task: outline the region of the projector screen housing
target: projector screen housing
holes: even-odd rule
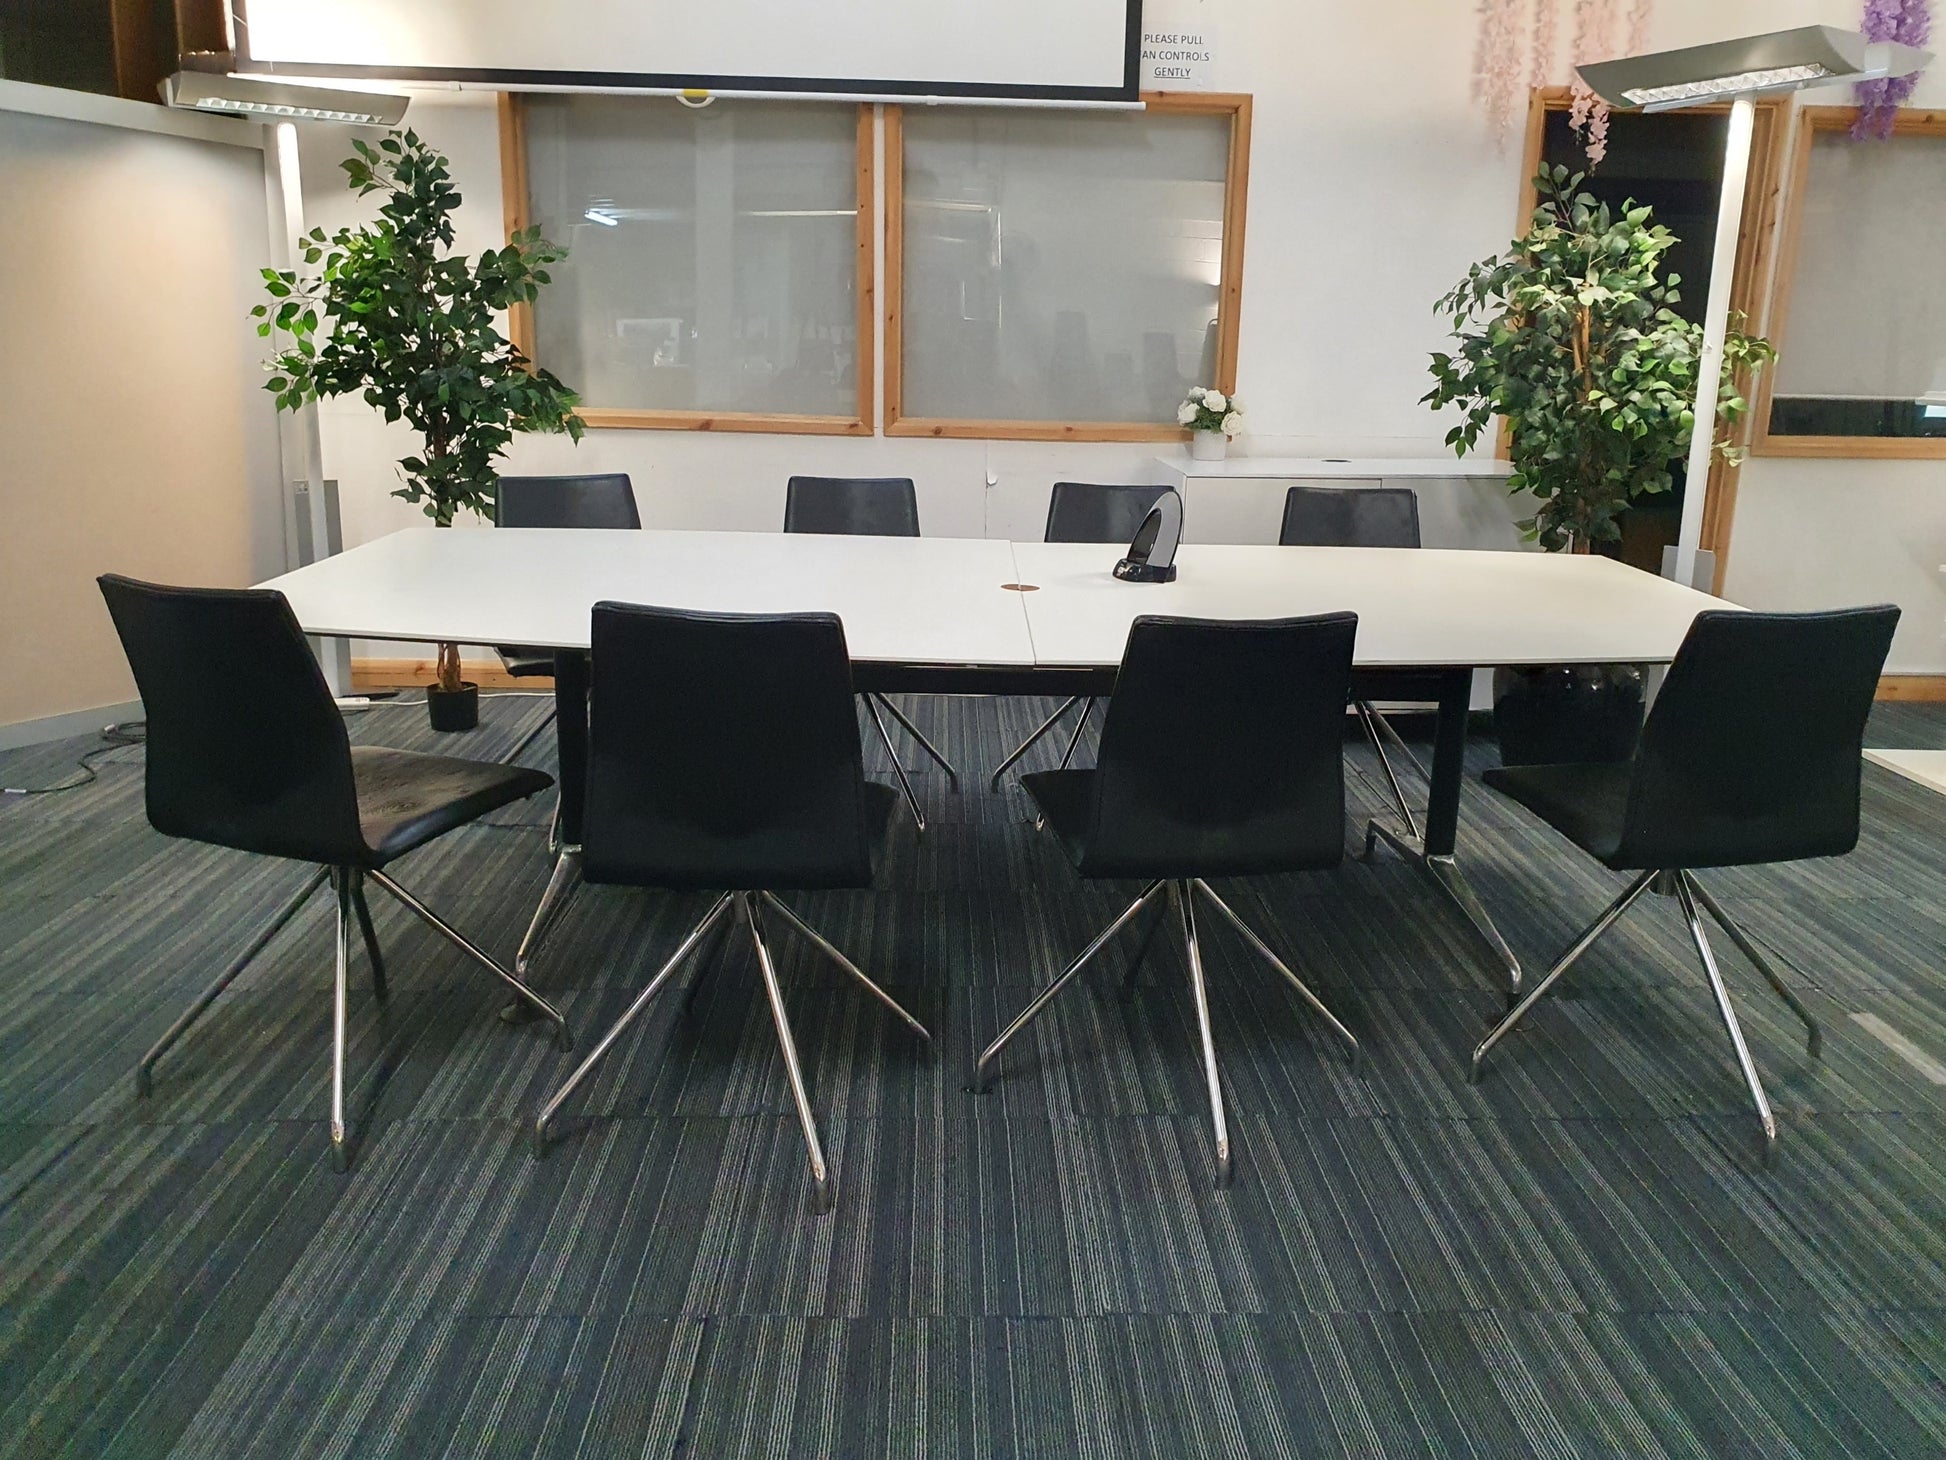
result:
[[[899,98],[921,97],[1133,104],[1138,98],[1141,0],[980,0],[973,4],[910,0],[541,0],[231,0],[235,26],[235,70],[249,75],[467,84],[509,90],[612,90],[757,92]]]

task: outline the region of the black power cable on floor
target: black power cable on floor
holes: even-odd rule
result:
[[[79,774],[70,780],[52,786],[36,787],[0,787],[0,796],[33,796],[55,794],[80,788],[98,780],[95,761],[115,750],[144,744],[146,739],[146,721],[114,722],[101,730],[103,744],[79,757]]]

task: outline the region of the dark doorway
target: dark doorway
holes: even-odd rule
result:
[[[1649,113],[1611,113],[1606,158],[1588,176],[1583,190],[1616,209],[1630,201],[1653,208],[1654,220],[1669,228],[1679,241],[1665,257],[1665,273],[1679,275],[1677,312],[1690,321],[1700,321],[1709,289],[1728,123],[1727,114]],[[1672,465],[1673,489],[1667,494],[1639,500],[1621,515],[1622,542],[1599,545],[1597,550],[1651,572],[1660,571],[1663,547],[1677,542],[1685,487],[1683,461]],[[1542,163],[1589,172],[1582,139],[1572,130],[1567,111],[1548,109],[1542,140]]]

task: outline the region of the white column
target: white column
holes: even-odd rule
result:
[[[315,402],[306,402],[296,412],[280,413],[280,443],[283,454],[288,567],[295,568],[328,555],[331,551],[318,409]],[[270,247],[279,267],[299,268],[305,224],[297,129],[290,121],[272,125],[273,147],[268,151],[274,192]],[[328,684],[337,696],[350,693],[350,643],[340,638],[311,640]],[[307,510],[306,532],[299,533],[294,517],[301,501]],[[305,540],[311,545],[307,555],[299,550]]]
[[[1754,100],[1749,94],[1735,97],[1730,116],[1709,290],[1704,317],[1704,333],[1678,545],[1674,560],[1673,580],[1688,586],[1694,579],[1715,437],[1719,389],[1754,122]]]

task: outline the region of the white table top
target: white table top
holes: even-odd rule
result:
[[[1482,456],[1421,458],[1316,458],[1229,456],[1219,461],[1196,460],[1183,451],[1155,457],[1158,466],[1171,473],[1189,478],[1371,480],[1391,478],[1504,478],[1511,474],[1511,464],[1505,461]]]
[[[1110,575],[1119,550],[1091,544],[1014,544],[1019,581],[1039,588],[1024,596],[1037,662],[1044,666],[1118,664],[1132,619],[1145,613],[1242,620],[1350,610],[1360,614],[1355,660],[1365,667],[1452,667],[1588,662],[1658,663],[1670,661],[1697,611],[1730,606],[1722,601],[1602,557],[1438,549],[1322,548],[1183,544],[1177,555],[1178,580],[1166,585],[1125,584]]]
[[[262,584],[285,592],[303,628],[315,634],[361,638],[586,648],[592,604],[605,599],[695,610],[741,612],[834,611],[843,619],[853,660],[907,664],[1025,666],[1034,663],[1020,595],[1000,587],[1015,577],[1010,544],[980,539],[857,537],[724,532],[515,529],[475,530],[424,527],[397,532]]]
[[[976,539],[861,537],[684,531],[404,530],[267,582],[285,594],[308,633],[361,638],[586,648],[592,604],[607,599],[705,611],[838,613],[854,660],[908,665],[1097,668],[1119,664],[1131,621],[1141,613],[1239,619],[1284,617],[1349,609],[1360,614],[1356,661],[1367,667],[1460,667],[1569,662],[1667,662],[1697,612],[1723,602],[1606,559],[1516,552],[1183,544],[1177,582],[1165,585],[1122,584],[1110,575],[1122,550],[1115,545],[1016,543]],[[1002,587],[1013,582],[1038,586],[1025,594]]]

